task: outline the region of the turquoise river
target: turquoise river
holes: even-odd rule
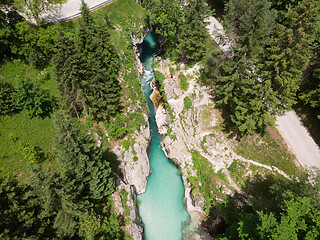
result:
[[[153,78],[153,71],[152,67],[153,55],[159,50],[154,36],[151,34],[145,38],[142,44],[143,51],[140,59],[144,67],[145,72],[141,80],[143,90],[146,97],[148,106],[150,111],[149,121],[151,134],[151,144],[148,153],[152,173],[148,179],[146,192],[138,196],[139,208],[139,213],[144,225],[144,240],[178,240],[182,239],[182,234],[184,227],[190,223],[190,217],[183,204],[184,191],[184,187],[181,175],[175,165],[167,158],[162,150],[160,145],[161,137],[159,133],[155,119],[155,110],[150,98],[151,91],[149,85]]]

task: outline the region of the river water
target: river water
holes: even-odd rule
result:
[[[139,213],[144,225],[144,240],[178,240],[182,239],[182,234],[184,227],[188,225],[190,221],[190,217],[183,204],[184,191],[184,187],[181,175],[175,165],[167,158],[162,150],[160,145],[161,137],[159,133],[155,119],[155,110],[150,98],[151,91],[149,85],[153,78],[153,71],[151,65],[153,60],[153,56],[158,50],[156,40],[151,33],[142,43],[143,51],[140,59],[145,69],[145,73],[141,79],[142,88],[146,97],[148,106],[150,111],[149,120],[151,135],[151,144],[148,153],[152,173],[148,179],[146,192],[138,196],[139,208]]]

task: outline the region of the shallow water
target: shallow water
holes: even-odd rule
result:
[[[146,192],[138,196],[139,208],[139,213],[144,225],[144,240],[177,240],[182,239],[182,229],[190,222],[190,217],[183,204],[184,191],[184,187],[181,175],[178,171],[177,167],[169,160],[166,157],[162,150],[160,145],[161,137],[158,131],[155,119],[155,110],[150,98],[151,91],[149,85],[153,78],[153,71],[151,67],[153,59],[152,55],[158,51],[158,47],[154,37],[152,34],[144,39],[143,45],[143,52],[141,56],[141,61],[145,69],[145,73],[141,80],[143,90],[146,97],[150,113],[149,120],[151,135],[151,143],[148,154],[150,165],[152,172],[148,179]]]

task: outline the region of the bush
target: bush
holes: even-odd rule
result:
[[[165,76],[160,72],[156,70],[155,72],[154,70],[154,75],[156,80],[159,81],[160,85],[162,84],[165,78]]]
[[[130,145],[130,142],[127,140],[124,140],[121,142],[122,146],[126,149],[124,150],[128,150]]]
[[[119,114],[117,114],[112,120],[108,122],[107,127],[106,125],[107,129],[108,135],[111,140],[114,140],[118,139],[122,137],[127,133],[127,129],[125,125],[125,118],[123,115]]]
[[[179,75],[181,89],[184,89],[182,90],[187,91],[189,86],[189,84],[185,75],[181,72]]]
[[[8,114],[14,111],[15,109],[13,96],[14,90],[13,86],[10,84],[1,80],[0,81],[0,114],[3,115]]]
[[[32,163],[37,164],[38,164],[50,159],[47,153],[43,152],[43,151],[40,147],[34,146],[29,143],[25,143],[20,141],[19,144],[20,145],[18,151],[19,152],[24,156],[24,160],[25,159]]]
[[[190,98],[187,96],[184,98],[184,109],[188,110],[192,107],[192,103]]]
[[[50,116],[53,110],[56,105],[56,101],[53,96],[51,96],[48,90],[44,90],[35,85],[31,81],[23,80],[19,80],[16,90],[13,95],[14,99],[15,107],[21,110],[26,109],[31,117],[40,117],[44,118],[45,117]]]

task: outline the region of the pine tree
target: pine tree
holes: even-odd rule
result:
[[[259,73],[261,77],[270,80],[273,93],[278,99],[278,104],[271,107],[274,112],[280,112],[291,107],[296,101],[296,93],[300,85],[300,80],[303,72],[306,68],[310,60],[312,51],[312,37],[313,39],[315,29],[312,27],[315,23],[318,10],[316,3],[312,0],[304,0],[293,9],[289,11],[287,15],[286,26],[279,24],[277,25],[275,33],[270,42],[270,46],[266,48],[265,57],[261,58],[261,63],[259,67],[261,69]]]
[[[73,42],[67,38],[61,33],[59,33],[55,57],[54,58],[56,74],[56,78],[59,84],[59,89],[61,94],[62,104],[63,107],[67,112],[80,118],[81,113],[84,109],[84,105],[82,101],[81,102],[80,67],[79,54]]]
[[[104,28],[104,26],[98,25],[92,30],[90,35],[80,35],[82,46],[84,46],[84,50],[82,54],[82,58],[84,63],[84,78],[82,79],[81,86],[83,90],[83,96],[87,109],[88,114],[92,114],[96,120],[105,120],[119,111],[120,107],[120,86],[118,81],[119,63],[119,59],[113,47],[110,43],[110,35]],[[86,34],[90,32],[90,28],[86,30]],[[85,36],[82,39],[81,36]]]
[[[58,147],[60,154],[59,159],[65,171],[64,175],[71,183],[70,187],[76,189],[78,201],[83,200],[89,200],[92,202],[98,202],[112,193],[114,189],[114,181],[111,173],[111,169],[102,149],[98,147],[92,136],[86,133],[81,133],[79,129],[71,125],[70,121],[62,118],[58,120],[61,136]]]
[[[120,67],[119,58],[110,40],[110,35],[106,26],[95,23],[89,14],[87,5],[83,2],[81,9],[82,17],[80,21],[79,36],[74,43],[62,35],[59,38],[59,42],[57,48],[57,55],[55,59],[57,76],[64,105],[67,112],[73,113],[79,118],[83,112],[86,116],[90,115],[96,120],[106,120],[117,113],[121,107],[120,102],[120,92],[121,88],[118,79],[118,74]]]
[[[275,22],[277,15],[276,11],[270,9],[271,3],[266,0],[255,0],[251,1],[241,0],[231,0],[226,4],[225,9],[226,13],[224,17],[225,23],[226,28],[229,34],[231,34],[231,39],[235,39],[237,44],[234,46],[237,51],[241,50],[241,52],[247,55],[247,60],[254,61],[257,56],[256,55],[263,53],[264,46],[268,44],[270,35],[273,33],[274,29]]]
[[[208,33],[207,32],[204,23],[199,20],[191,18],[192,19],[187,19],[184,25],[180,27],[178,38],[177,52],[184,58],[188,61],[197,61],[201,60],[205,53],[206,49],[206,45],[208,37]]]
[[[71,125],[70,120],[66,120],[63,116],[58,116],[57,123],[61,136],[57,147],[59,151],[59,160],[64,170],[62,182],[63,186],[58,192],[61,206],[57,214],[54,225],[57,230],[58,235],[62,237],[71,237],[75,234],[79,234],[80,222],[80,217],[86,211],[95,205],[99,204],[114,192],[114,180],[111,174],[111,169],[102,149],[98,147],[92,136],[86,133],[82,133],[77,127]]]
[[[308,83],[303,86],[302,85],[301,91],[299,95],[299,98],[305,103],[310,105],[316,112],[318,118],[320,119],[320,46],[318,46],[318,51],[316,55],[314,56],[315,60],[315,62],[313,66],[313,69],[311,78]]]
[[[271,115],[268,110],[267,104],[265,103],[264,94],[267,90],[266,86],[263,83],[259,82],[258,76],[253,72],[252,68],[247,63],[245,55],[238,57],[236,52],[234,60],[226,60],[222,66],[220,72],[214,81],[214,87],[217,98],[217,104],[219,105],[226,106],[230,112],[230,118],[240,133],[252,134],[257,130],[262,130],[265,125],[273,125],[274,119]]]

